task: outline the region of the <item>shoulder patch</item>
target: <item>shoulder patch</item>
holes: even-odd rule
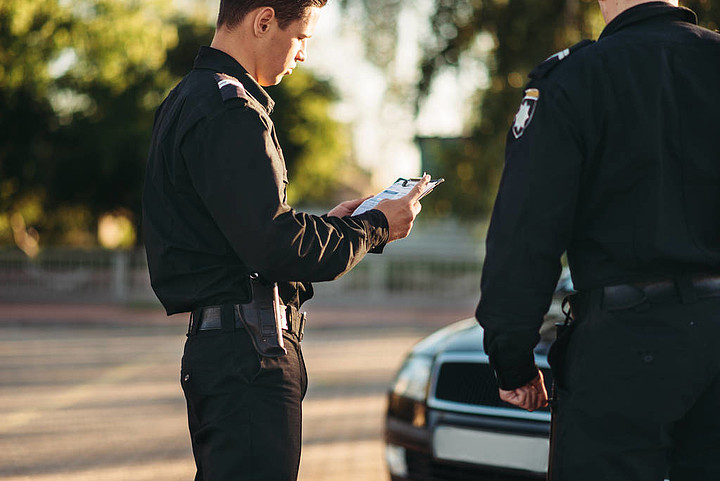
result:
[[[514,136],[517,139],[521,137],[532,120],[536,109],[537,103],[540,97],[540,90],[533,88],[525,90],[525,95],[522,101],[519,109],[515,117],[514,123],[511,129]]]
[[[214,76],[223,99],[225,101],[235,98],[241,98],[246,100],[248,99],[248,95],[242,83],[236,78],[226,74],[220,73],[216,73]]]
[[[574,45],[551,56],[535,68],[529,75],[532,79],[538,79],[547,76],[552,69],[573,53],[582,48],[583,48],[595,42],[591,40],[584,40]]]

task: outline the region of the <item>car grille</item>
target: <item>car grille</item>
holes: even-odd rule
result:
[[[408,478],[414,481],[466,481],[470,480],[485,481],[526,481],[534,479],[544,479],[544,476],[521,475],[517,475],[498,472],[497,470],[490,471],[473,466],[456,464],[443,463],[435,461],[431,455],[409,450],[406,453],[406,459],[408,467]]]
[[[439,400],[481,406],[515,408],[515,406],[501,401],[499,397],[497,381],[491,367],[487,363],[459,361],[446,361],[440,367],[434,394],[435,398]],[[552,381],[550,369],[542,368],[545,383],[549,394]],[[543,408],[547,412],[550,408]]]

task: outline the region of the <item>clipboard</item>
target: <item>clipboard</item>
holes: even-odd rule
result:
[[[353,216],[361,214],[374,208],[380,201],[388,199],[397,199],[406,195],[416,184],[422,180],[422,177],[414,177],[410,178],[398,178],[394,183],[378,194],[364,201],[351,215]],[[426,188],[421,194],[418,200],[429,194],[438,185],[444,182],[444,178],[430,179]]]

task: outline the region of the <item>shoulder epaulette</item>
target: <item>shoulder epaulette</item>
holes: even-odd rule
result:
[[[574,45],[551,56],[535,68],[530,74],[530,78],[535,79],[539,79],[548,75],[550,71],[566,58],[578,50],[595,42],[591,40],[584,40]]]
[[[226,74],[220,73],[216,73],[214,76],[223,99],[225,101],[235,98],[239,98],[249,100],[248,95],[242,83],[236,78]]]

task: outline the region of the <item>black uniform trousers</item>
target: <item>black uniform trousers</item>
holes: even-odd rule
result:
[[[256,353],[247,330],[233,327],[229,330],[218,329],[188,333],[182,361],[181,382],[187,403],[188,419],[194,456],[197,468],[196,481],[296,481],[298,472],[301,448],[301,403],[307,388],[307,375],[298,337],[294,333],[283,332],[287,354],[278,358],[261,357]]]
[[[646,301],[630,308],[610,309],[603,305],[603,291],[599,289],[583,293],[573,302],[574,326],[571,330],[561,372],[554,372],[563,384],[559,391],[558,418],[553,481],[662,481],[669,471],[671,481],[720,480],[720,297],[682,299],[680,295]]]

